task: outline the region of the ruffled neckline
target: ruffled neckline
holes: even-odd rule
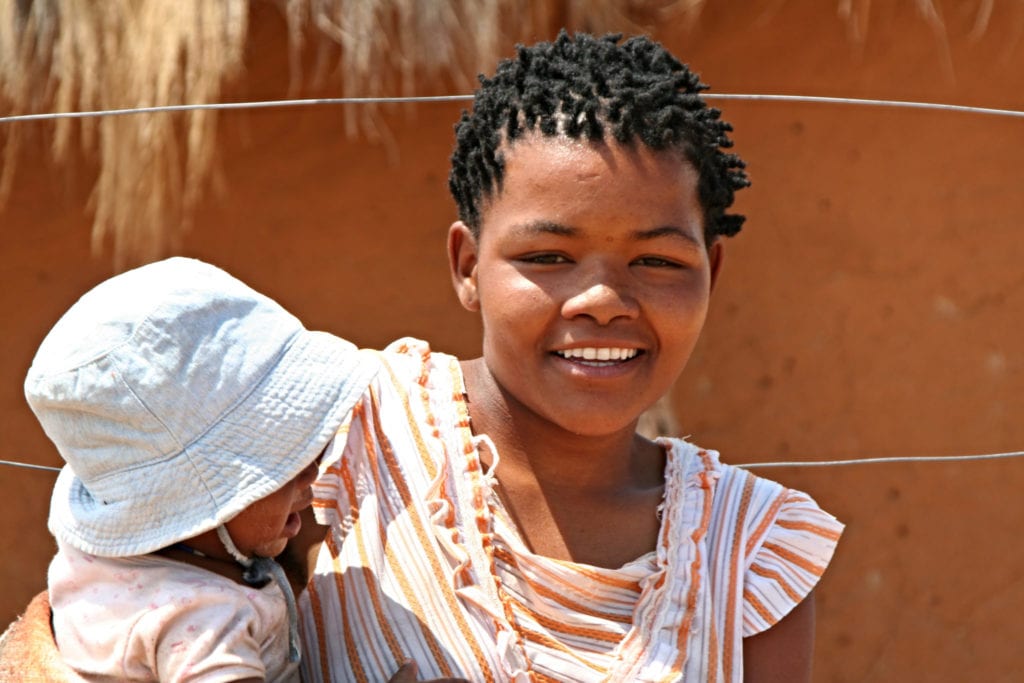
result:
[[[614,665],[607,670],[607,680],[659,680],[674,671],[682,672],[686,657],[686,634],[692,624],[701,622],[699,598],[704,572],[697,561],[702,551],[711,509],[710,501],[715,482],[722,472],[715,452],[704,451],[683,440],[662,438],[655,440],[666,452],[665,485],[661,507],[661,521],[656,549],[613,569],[546,557],[532,552],[524,542],[494,489],[497,484],[495,473],[500,467],[500,453],[487,436],[472,434],[464,379],[456,358],[451,378],[457,382],[450,394],[462,433],[463,459],[452,469],[460,500],[472,502],[474,525],[468,525],[463,541],[465,554],[476,567],[477,586],[456,586],[456,590],[487,611],[496,623],[500,659],[513,681],[528,675],[530,660],[523,639],[501,594],[503,589],[493,560],[496,541],[523,560],[540,565],[549,564],[563,571],[578,570],[581,576],[595,574],[639,582],[640,595],[634,607],[632,624],[613,651]],[[496,516],[503,515],[512,534],[496,537]],[[481,444],[492,450],[492,466],[485,470],[479,456]],[[450,538],[452,529],[439,530]],[[485,595],[489,606],[479,604]]]

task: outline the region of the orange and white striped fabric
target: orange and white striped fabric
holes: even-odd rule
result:
[[[471,431],[458,359],[431,351],[424,342],[403,338],[380,354],[384,366],[336,440],[314,492],[317,516],[331,528],[310,584],[300,599],[304,640],[303,674],[306,681],[386,681],[404,661],[415,660],[422,679],[455,675],[475,681],[742,681],[742,638],[769,628],[809,593],[829,562],[843,526],[805,495],[720,462],[717,454],[676,439],[660,440],[668,455],[661,530],[656,550],[615,570],[540,557],[528,551],[493,490],[496,480],[480,466],[479,449],[494,446]],[[501,469],[495,452],[492,469]]]

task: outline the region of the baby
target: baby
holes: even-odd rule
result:
[[[67,463],[55,483],[48,523],[59,547],[47,573],[55,636],[63,659],[86,680],[190,681],[199,680],[298,680],[298,637],[294,597],[280,566],[272,559],[301,528],[299,512],[309,506],[319,458],[378,368],[374,357],[327,333],[311,332],[282,307],[216,267],[192,259],[172,258],[115,276],[88,292],[59,320],[38,349],[25,383],[26,399]]]

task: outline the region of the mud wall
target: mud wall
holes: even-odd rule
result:
[[[1024,349],[1024,240],[1021,236],[1024,124],[1020,119],[903,109],[811,104],[722,101],[755,184],[738,201],[749,222],[741,235],[727,244],[725,267],[705,336],[672,398],[685,433],[734,462],[952,455],[1012,451],[1024,447]],[[221,117],[222,192],[208,196],[179,252],[214,261],[281,301],[314,328],[327,329],[374,347],[406,334],[427,338],[440,350],[471,356],[479,347],[479,326],[457,304],[448,284],[442,238],[454,212],[445,190],[446,162],[459,104],[422,104],[385,114],[391,145],[347,139],[336,107],[230,112]],[[1014,619],[1024,607],[1023,460],[764,469],[761,473],[808,491],[849,525],[837,556],[819,589],[817,681],[1019,681],[1021,637]],[[721,93],[778,93],[942,102],[1024,110],[1020,79],[1024,14],[999,2],[983,33],[972,33],[981,2],[935,3],[944,13],[945,35],[938,35],[910,2],[875,3],[860,41],[830,2],[807,0],[751,4],[722,0],[710,2],[694,26],[669,23],[655,33]],[[109,258],[89,254],[88,192],[93,171],[88,158],[70,167],[47,162],[48,127],[32,127],[12,200],[0,215],[0,425],[6,458],[56,466],[60,462],[23,402],[20,385],[35,345],[77,295],[114,271]],[[44,526],[52,473],[0,468],[1,624],[9,622],[45,583],[45,566],[54,546]],[[229,93],[233,99],[271,99],[288,95],[283,23],[272,9],[254,13],[247,75]]]

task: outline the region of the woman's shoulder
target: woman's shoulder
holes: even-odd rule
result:
[[[458,359],[452,355],[434,350],[429,342],[412,337],[403,337],[392,342],[379,351],[374,352],[387,371],[377,375],[379,380],[386,381],[390,378],[402,381],[419,378],[421,384],[432,374],[440,371],[449,372],[453,365],[458,367]]]
[[[744,527],[744,535],[753,543],[753,535],[763,540],[771,532],[782,533],[793,528],[824,537],[832,544],[837,540],[843,528],[842,524],[826,511],[808,494],[768,478],[760,476],[745,467],[723,463],[717,451],[706,449],[682,439],[664,438],[658,440],[676,461],[675,469],[683,487],[710,495],[710,511],[714,517],[732,522],[729,526],[739,525]]]
[[[659,437],[654,440],[664,449],[669,459],[669,464],[666,470],[666,476],[681,478],[688,481],[692,485],[701,485],[701,483],[717,482],[724,474],[736,469],[722,463],[719,452],[715,450],[702,447],[683,438],[673,437]]]
[[[680,475],[688,479],[701,478],[696,484],[714,482],[713,488],[716,496],[732,488],[751,489],[757,490],[759,494],[772,496],[779,494],[786,489],[782,484],[755,474],[745,467],[723,462],[718,451],[700,446],[682,438],[668,437],[661,437],[656,440],[677,464],[676,468]]]
[[[450,354],[434,350],[427,341],[411,337],[405,337],[394,341],[375,353],[382,367],[371,384],[371,393],[376,393],[379,398],[390,396],[402,396],[404,405],[410,396],[420,392],[428,403],[446,402],[454,395],[462,394],[464,385],[459,359]]]

